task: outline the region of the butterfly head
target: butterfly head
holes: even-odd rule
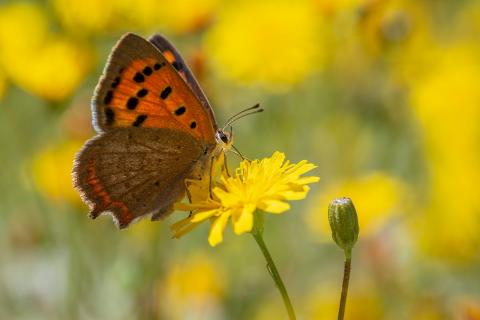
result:
[[[217,144],[224,151],[228,151],[231,149],[238,154],[244,159],[244,158],[233,145],[233,129],[231,124],[236,121],[246,116],[257,113],[263,112],[263,109],[259,108],[259,104],[257,104],[252,107],[243,110],[234,115],[227,120],[225,126],[222,128],[217,129],[215,136]],[[230,127],[230,131],[228,133],[226,130],[227,127]]]
[[[231,149],[233,144],[233,136],[232,132],[228,132],[223,129],[219,128],[216,132],[215,137],[218,145],[225,151],[227,151]]]

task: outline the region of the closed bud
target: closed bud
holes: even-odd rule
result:
[[[328,218],[330,226],[332,230],[332,238],[345,252],[345,253],[349,258],[351,251],[357,240],[359,232],[358,220],[356,211],[352,201],[350,198],[337,198],[330,203],[328,211]]]

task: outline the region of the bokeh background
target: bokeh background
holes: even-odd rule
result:
[[[164,222],[143,221],[119,232],[108,216],[92,221],[86,215],[88,210],[70,184],[73,155],[94,132],[91,127],[90,98],[111,48],[122,34],[130,30],[146,37],[158,32],[165,34],[182,52],[211,101],[220,124],[231,114],[259,102],[267,111],[235,123],[236,146],[249,158],[263,158],[279,149],[292,161],[306,159],[318,165],[315,174],[321,176],[306,200],[293,204],[292,210],[280,216],[267,216],[265,236],[301,319],[336,319],[344,255],[331,241],[326,217],[329,200],[344,195],[354,199],[359,216],[361,232],[354,256],[346,319],[480,319],[480,196],[480,2],[475,0],[247,0],[165,1],[143,0],[55,0],[47,1],[0,1],[0,319],[286,319],[284,308],[253,239],[248,235],[236,236],[228,229],[224,243],[214,248],[208,246],[206,224],[179,240],[170,239],[169,225],[185,216],[176,212]],[[239,161],[233,154],[229,159],[234,167]]]

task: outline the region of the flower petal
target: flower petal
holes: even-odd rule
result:
[[[233,225],[235,234],[239,235],[252,230],[253,224],[253,215],[256,208],[257,207],[253,204],[246,204],[241,211],[236,214],[232,215]]]
[[[230,214],[226,212],[225,213],[221,215],[216,218],[214,218],[211,226],[208,239],[210,246],[214,247],[215,246],[223,241],[223,233]]]
[[[287,203],[283,201],[279,200],[264,200],[259,204],[259,208],[266,212],[277,214],[282,213],[290,209],[290,205]]]
[[[312,176],[308,176],[310,177],[303,177],[296,180],[295,183],[303,185],[306,184],[314,183],[320,181],[320,177]]]
[[[181,220],[172,225],[170,228],[173,233],[172,237],[175,238],[179,238],[181,237],[193,229],[199,224],[197,223],[191,223],[191,219],[192,218],[188,217],[186,218]]]
[[[284,197],[285,200],[301,200],[305,198],[307,194],[310,189],[310,187],[306,186],[300,186],[302,187],[298,190],[287,190],[278,194]]]
[[[214,210],[202,211],[193,215],[191,219],[191,222],[196,223],[196,222],[200,222],[213,216],[219,213],[221,213],[221,210],[217,209],[212,209]]]

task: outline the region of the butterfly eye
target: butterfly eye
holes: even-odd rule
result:
[[[229,138],[226,133],[220,130],[218,130],[216,136],[217,134],[217,142],[219,138],[223,143],[228,144],[229,142]]]
[[[221,139],[224,143],[228,143],[228,137],[223,133],[222,132]]]

